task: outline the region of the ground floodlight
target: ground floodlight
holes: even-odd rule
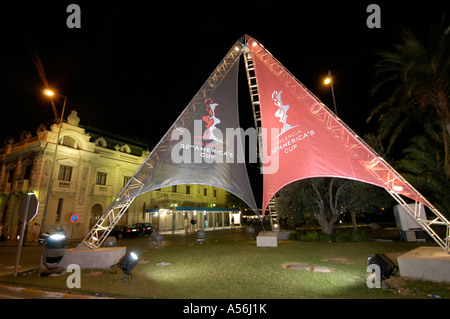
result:
[[[130,275],[131,271],[137,263],[138,262],[138,258],[136,254],[132,252],[131,252],[122,257],[118,264],[121,269],[125,275],[125,276]]]
[[[42,253],[41,259],[40,272],[41,276],[47,276],[53,273],[61,273],[65,269],[59,265],[65,254],[66,244],[66,236],[61,233],[55,233],[48,236],[45,241],[45,246]]]
[[[152,243],[154,248],[159,249],[161,249],[161,243],[163,239],[162,235],[158,234],[160,233],[156,231],[153,231],[151,234]]]
[[[197,233],[197,240],[199,243],[203,243],[205,240],[206,235],[204,231],[205,230],[199,229]]]
[[[373,256],[372,256],[367,259],[367,263],[368,265],[375,264],[379,266],[380,268],[380,272],[382,282],[383,281],[389,278],[393,275],[398,271],[398,266],[390,259],[385,255],[383,254],[377,254]]]
[[[65,248],[66,244],[66,237],[64,234],[56,233],[49,236],[48,237],[46,241],[46,248],[55,249],[61,249]]]
[[[108,236],[105,241],[104,243],[104,247],[116,247],[116,237],[114,236]]]

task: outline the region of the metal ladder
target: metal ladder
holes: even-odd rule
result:
[[[254,121],[257,134],[258,142],[258,156],[260,160],[260,169],[261,175],[263,172],[263,165],[262,167],[263,159],[262,137],[261,128],[261,116],[259,96],[258,89],[257,81],[253,61],[247,43],[244,45],[243,52],[244,60],[246,71],[249,90],[251,101],[254,118]]]
[[[260,171],[263,175],[263,157],[262,135],[261,128],[261,114],[257,80],[256,77],[254,65],[247,42],[244,46],[243,51],[244,60],[246,71],[248,84],[252,107],[254,117],[254,121],[258,139],[258,154],[260,166]],[[279,231],[279,222],[278,217],[275,206],[276,203],[274,198],[272,198],[269,203],[268,208],[269,212],[270,224],[272,231]]]
[[[269,211],[270,223],[272,231],[279,231],[280,229],[280,225],[278,216],[276,208],[276,201],[274,197],[269,201],[268,207]]]

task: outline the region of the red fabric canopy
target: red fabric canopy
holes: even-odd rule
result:
[[[425,204],[419,194],[415,191],[368,146],[361,140],[324,105],[314,96],[273,57],[261,44],[251,37],[246,36],[251,55],[255,68],[260,104],[263,138],[263,182],[263,213],[274,194],[286,185],[297,180],[316,177],[336,177],[356,180],[379,186]]]

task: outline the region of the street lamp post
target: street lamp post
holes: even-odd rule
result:
[[[67,98],[67,97],[63,95],[57,94],[50,90],[45,90],[44,93],[52,98],[55,94],[64,98],[63,106],[61,116],[59,123],[59,126],[57,138],[54,153],[51,170],[50,173],[49,180],[47,188],[47,192],[45,202],[41,224],[40,232],[42,233],[44,230],[45,221],[48,207],[49,200],[52,184],[53,175],[56,159],[57,152],[59,143],[59,141],[62,125],[65,109]],[[53,104],[53,99],[52,102]]]
[[[324,84],[328,85],[329,83],[331,87],[331,89],[333,101],[335,113],[336,117],[337,115],[337,110],[335,98],[333,84],[332,76],[331,75],[331,71],[329,70],[327,77],[324,81]]]

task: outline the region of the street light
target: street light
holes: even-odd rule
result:
[[[61,131],[65,108],[67,99],[67,97],[63,95],[55,93],[51,90],[47,89],[43,93],[48,96],[52,99],[52,104],[54,108],[53,100],[53,96],[57,95],[63,97],[64,97],[63,107],[62,110],[61,117],[59,123],[59,128],[56,142],[52,165],[50,173],[49,182],[48,181],[47,191],[41,224],[40,233],[44,232],[44,228],[45,222],[48,206],[51,189],[52,185],[53,173],[55,165],[57,152],[58,148],[60,135]],[[54,109],[55,114],[56,116],[56,109]]]
[[[49,96],[53,96],[54,94],[54,92],[48,89],[44,91],[45,94]]]
[[[334,92],[333,83],[331,72],[330,69],[328,73],[328,74],[324,81],[325,86],[326,85],[330,85],[331,87],[331,89],[333,101],[335,113],[336,117],[337,115],[337,110],[335,98]]]

